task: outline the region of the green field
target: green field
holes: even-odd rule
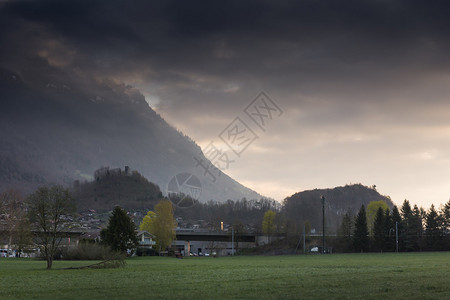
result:
[[[450,253],[369,254],[347,254],[292,256],[222,257],[218,258],[204,257],[179,259],[156,257],[134,258],[128,259],[126,268],[115,269],[56,270],[62,268],[91,264],[93,262],[59,261],[54,262],[54,270],[45,270],[46,262],[26,259],[0,259],[0,299],[7,299],[161,299],[349,299],[450,299]]]

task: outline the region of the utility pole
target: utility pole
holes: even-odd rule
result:
[[[233,257],[234,253],[234,228],[232,228],[232,250],[231,254]]]
[[[323,250],[323,254],[325,254],[325,198],[322,194],[321,198],[322,200],[322,210],[323,226],[322,243]]]
[[[396,231],[395,229],[396,233],[396,251],[398,254],[398,223],[396,220]]]
[[[303,235],[299,238],[295,251],[295,255],[297,252],[297,251],[302,239],[303,239],[303,253],[306,253],[305,244],[305,225],[304,223],[303,230]]]
[[[303,252],[306,253],[306,235],[305,237],[306,233],[305,226],[306,226],[304,222],[303,229]]]

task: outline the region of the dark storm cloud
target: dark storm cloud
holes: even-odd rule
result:
[[[221,103],[229,102],[239,109],[242,101],[248,101],[261,89],[272,91],[279,98],[283,98],[287,107],[298,104],[308,97],[335,99],[337,112],[319,117],[331,123],[352,114],[352,108],[342,110],[341,103],[388,101],[397,90],[405,90],[419,85],[424,78],[447,73],[450,65],[450,20],[447,16],[450,6],[448,1],[229,1],[222,2],[202,1],[7,1],[0,5],[0,61],[2,66],[23,71],[36,68],[38,74],[48,63],[51,67],[77,71],[78,75],[99,78],[110,78],[149,89],[143,93],[156,97],[162,109],[176,113],[182,108],[196,107],[217,112],[227,108]],[[447,101],[438,96],[427,101]],[[410,97],[411,102],[420,101]]]
[[[334,80],[361,75],[360,70],[351,68],[352,64],[371,63],[375,70],[381,66],[394,67],[408,65],[424,68],[439,68],[448,64],[447,54],[449,50],[450,22],[446,15],[450,5],[445,1],[232,1],[221,2],[199,1],[13,1],[2,5],[2,19],[6,16],[4,23],[19,20],[37,25],[58,41],[76,49],[86,65],[108,73],[119,73],[131,68],[139,72],[147,68],[162,72],[159,76],[170,76],[166,70],[193,71],[202,74],[221,76],[256,76],[264,80],[276,80],[282,75],[279,84],[306,77]],[[4,24],[9,33],[13,32],[17,23]],[[20,39],[22,33],[18,32],[16,38]],[[428,57],[421,57],[425,51]]]

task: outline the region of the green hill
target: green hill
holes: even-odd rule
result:
[[[118,205],[128,210],[135,209],[152,209],[155,204],[161,199],[162,195],[160,188],[155,184],[150,182],[137,171],[129,171],[127,166],[125,170],[117,169],[112,169],[105,167],[96,171],[94,181],[81,183],[75,182],[73,190],[74,196],[76,200],[78,210],[83,211],[94,209],[98,211],[105,211],[112,210],[114,206]]]
[[[309,221],[312,227],[319,231],[322,231],[322,203],[321,196],[325,196],[325,207],[326,229],[330,233],[335,232],[339,225],[344,214],[349,211],[355,216],[363,203],[366,207],[371,202],[381,200],[385,201],[389,207],[393,207],[393,203],[389,197],[379,194],[374,187],[369,187],[358,184],[342,186],[329,189],[317,189],[299,192],[285,199],[283,209],[288,219],[297,224],[303,224],[304,221]]]

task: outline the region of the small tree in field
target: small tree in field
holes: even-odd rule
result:
[[[47,269],[51,269],[54,257],[60,245],[62,237],[62,231],[66,230],[65,225],[69,222],[68,217],[75,213],[75,207],[73,199],[69,191],[60,186],[54,186],[50,188],[46,187],[41,187],[34,193],[30,195],[28,199],[29,219],[36,232],[36,241],[41,247],[42,253],[47,262]]]
[[[101,230],[101,238],[103,243],[111,247],[112,250],[119,251],[123,253],[128,252],[126,251],[137,247],[138,241],[136,234],[136,227],[134,223],[124,210],[118,206],[116,206],[113,211],[111,216],[110,216],[107,228]]]

